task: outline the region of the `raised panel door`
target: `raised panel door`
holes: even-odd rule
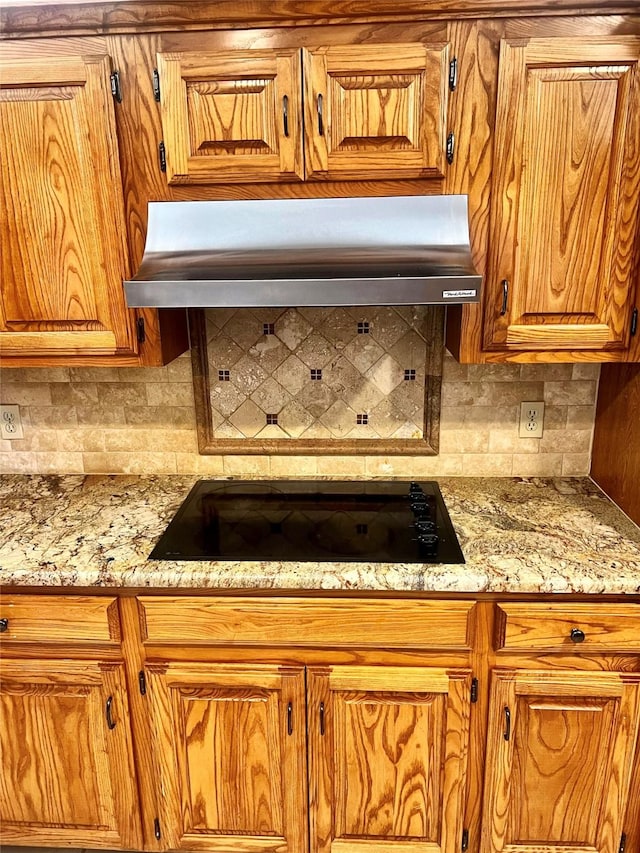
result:
[[[487,349],[542,350],[624,350],[629,344],[635,286],[634,271],[640,210],[640,38],[622,37],[614,40],[601,38],[520,40],[501,44],[496,125],[489,272],[487,283],[484,344]]]
[[[458,853],[462,839],[468,738],[470,673],[466,670],[356,666],[337,666],[326,668],[312,667],[308,672],[309,752],[311,849],[316,853],[441,853]]]
[[[239,849],[248,853],[304,853],[307,844],[306,755],[304,676],[302,667],[172,663],[147,665],[155,750],[162,794],[160,821],[162,837],[167,848],[181,850],[206,850],[221,853]]]
[[[315,179],[345,179],[442,177],[444,172],[447,99],[448,44],[423,45],[417,43],[320,47],[304,51],[306,175]]]
[[[0,355],[11,356],[82,354],[105,355],[136,350],[132,313],[126,307],[122,282],[127,275],[127,248],[113,101],[110,83],[111,62],[105,54],[48,59],[0,61],[0,240],[2,247],[0,266]]]
[[[623,830],[623,820],[631,795],[631,770],[640,721],[640,674],[596,673],[567,673],[505,670],[494,671],[491,692],[482,846],[483,853],[617,853]]]
[[[122,666],[114,663],[87,661],[33,661],[4,659],[0,666],[0,753],[3,757],[0,778],[0,833],[3,843],[54,846],[139,849],[141,841],[126,689]]]
[[[160,53],[157,57],[168,184],[196,184],[267,181],[294,181],[303,179],[300,49],[241,50],[211,54],[192,52]]]

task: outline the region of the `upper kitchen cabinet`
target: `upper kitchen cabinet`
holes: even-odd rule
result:
[[[300,76],[300,51],[296,49],[241,50],[211,54],[192,52],[161,53],[157,56],[166,162],[167,179],[170,184],[189,184],[300,180],[304,178]]]
[[[506,39],[501,43],[495,135],[491,217],[483,347],[487,350],[544,352],[580,351],[624,353],[631,339],[635,302],[635,271],[640,210],[640,37]]]
[[[3,152],[0,177],[0,240],[2,244],[0,306],[0,356],[5,357],[65,355],[109,355],[137,350],[133,315],[126,308],[122,282],[127,273],[127,245],[112,91],[110,57],[98,54],[32,59],[8,59],[0,63],[0,147]]]
[[[167,180],[170,185],[351,179],[360,180],[443,176],[445,162],[448,55],[447,43],[429,44],[336,45],[311,49],[283,48],[222,51],[169,51],[156,54]]]
[[[346,179],[443,177],[445,161],[448,53],[448,45],[388,44],[321,47],[304,51],[306,177],[317,179]]]

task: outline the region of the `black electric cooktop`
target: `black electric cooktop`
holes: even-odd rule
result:
[[[150,555],[150,559],[183,560],[243,560],[453,563],[465,562],[437,483],[325,481],[279,481],[270,483],[250,481],[200,481],[194,486]]]

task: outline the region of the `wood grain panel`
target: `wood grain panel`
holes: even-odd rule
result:
[[[467,648],[470,641],[472,601],[381,601],[358,599],[335,601],[310,600],[301,597],[261,598],[162,596],[138,596],[142,625],[142,635],[146,644],[181,644],[284,646],[357,646],[365,648]]]
[[[487,770],[481,853],[531,853],[574,853],[585,850],[600,853],[617,853],[629,798],[632,766],[640,722],[640,675],[615,673],[589,674],[495,670],[492,679]]]
[[[584,653],[595,652],[640,652],[640,604],[605,604],[575,603],[570,605],[550,603],[515,603],[502,603],[497,606],[497,627],[496,647],[516,651],[554,651],[563,652],[574,651]],[[578,644],[571,640],[571,630],[577,628],[584,632],[586,638]]]
[[[81,643],[119,645],[121,637],[116,597],[3,594],[0,600],[0,618],[9,620],[7,630],[0,635],[1,644],[24,643],[70,644]]]
[[[599,386],[592,454],[591,475],[595,481],[636,523],[640,525],[640,421],[637,414],[640,409],[640,367],[607,365],[602,368]]]
[[[322,47],[304,51],[306,175],[315,179],[348,179],[426,177],[442,177],[444,170],[444,152],[446,131],[448,44],[381,44]]]
[[[628,346],[635,285],[632,277],[639,211],[640,151],[636,137],[640,98],[640,39],[633,37],[609,39],[595,37],[579,39],[536,39],[502,42],[501,49],[495,147],[494,200],[491,229],[493,246],[487,285],[484,346],[489,349],[563,350],[568,349],[621,350]],[[502,282],[509,283],[505,310]]]
[[[160,77],[163,132],[167,155],[167,180],[171,184],[297,180],[303,177],[300,83],[300,51],[295,49],[222,52],[211,55],[203,53],[158,53],[158,70]]]
[[[160,818],[166,843],[173,849],[217,851],[223,853],[233,850],[302,853],[306,843],[306,776],[304,674],[301,667],[169,663],[147,665],[156,754],[163,793]]]
[[[8,59],[0,64],[0,145],[5,153],[0,173],[0,236],[3,246],[1,272],[3,284],[0,305],[0,347],[5,355],[100,354],[135,352],[136,344],[132,329],[132,314],[126,309],[122,281],[128,272],[117,141],[109,76],[111,69],[109,57],[99,54],[43,60]]]
[[[469,671],[382,667],[337,667],[308,669],[310,798],[312,849],[321,853],[355,853],[362,851],[413,853],[420,851],[458,851],[461,837],[469,719]]]
[[[141,843],[126,691],[122,666],[89,661],[21,661],[4,659],[0,668],[0,740],[3,768],[0,784],[0,811],[4,843],[113,848],[137,848]],[[105,704],[111,696],[113,729],[107,726]]]

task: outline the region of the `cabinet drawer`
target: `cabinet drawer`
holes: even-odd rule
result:
[[[35,595],[3,595],[0,601],[0,625],[3,629],[0,637],[2,644],[25,643],[85,643],[105,645],[115,645],[120,643],[121,637],[116,597],[106,597]]]
[[[148,644],[181,644],[321,647],[328,646],[371,648],[444,648],[467,649],[470,644],[470,615],[474,601],[388,601],[363,599],[333,600],[306,599],[296,597],[274,598],[202,597],[138,597],[143,639]]]
[[[617,651],[640,652],[640,604],[603,604],[505,603],[498,606],[496,641],[497,648],[516,651]]]

